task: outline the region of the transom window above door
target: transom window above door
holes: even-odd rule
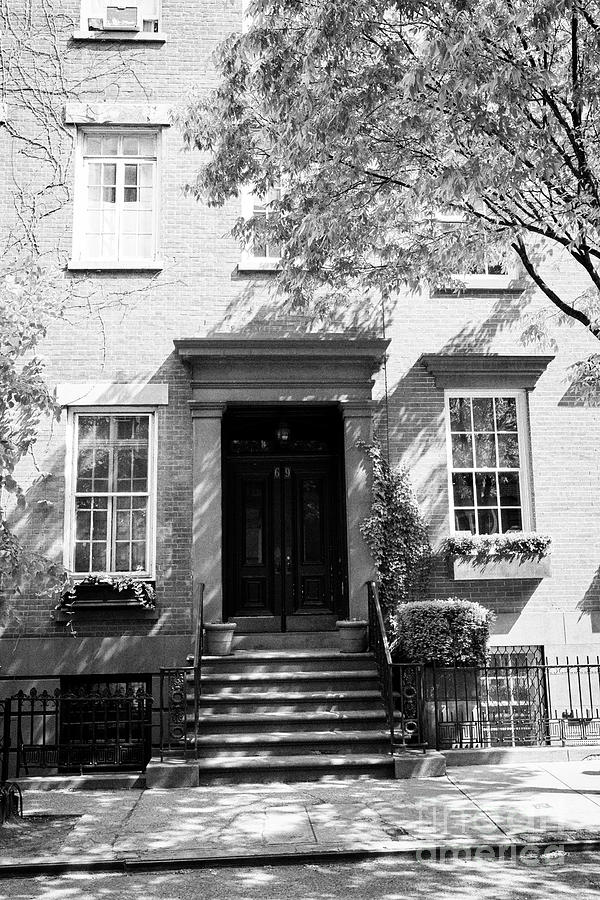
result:
[[[68,568],[78,576],[92,572],[148,576],[152,575],[155,495],[154,458],[154,417],[152,413],[139,413],[134,414],[78,413],[73,416],[73,461],[69,507],[69,553]]]
[[[156,255],[157,207],[157,154],[158,132],[154,130],[139,130],[129,129],[105,131],[91,129],[84,131],[81,137],[81,169],[75,193],[75,258],[106,264],[112,263],[131,268],[153,261]]]
[[[524,392],[504,392],[495,394],[447,394],[446,411],[452,526],[454,531],[468,531],[475,534],[488,534],[527,530],[530,526],[529,497],[526,460],[527,452],[524,425],[526,413]]]

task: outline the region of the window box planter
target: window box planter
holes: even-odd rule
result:
[[[539,559],[531,559],[516,557],[510,560],[480,562],[464,559],[455,559],[452,563],[452,573],[455,581],[513,579],[540,579],[551,576],[551,565],[550,556]]]
[[[130,578],[113,578],[109,576],[93,575],[78,582],[72,582],[68,583],[62,593],[57,609],[67,612],[71,609],[90,609],[107,607],[140,607],[152,611],[155,607],[155,595],[153,582]]]
[[[447,539],[444,548],[452,577],[457,581],[513,579],[540,579],[551,576],[550,538],[544,535],[520,533],[501,535],[460,535]]]

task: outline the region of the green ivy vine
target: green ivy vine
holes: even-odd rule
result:
[[[395,632],[394,617],[399,606],[408,601],[426,599],[432,556],[432,550],[427,529],[414,494],[407,470],[403,467],[391,467],[378,444],[360,444],[367,454],[372,464],[372,493],[371,512],[361,525],[361,532],[370,550],[377,570],[379,583],[379,594],[383,612],[390,631]]]

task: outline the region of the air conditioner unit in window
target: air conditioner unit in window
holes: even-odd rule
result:
[[[127,31],[138,31],[138,6],[107,6],[104,27],[105,30]]]

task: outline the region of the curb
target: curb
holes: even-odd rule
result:
[[[52,875],[56,876],[72,872],[112,872],[124,874],[147,871],[166,871],[180,869],[298,865],[304,863],[325,862],[358,861],[389,856],[426,863],[447,862],[454,858],[466,861],[478,859],[519,862],[525,865],[546,865],[551,863],[551,859],[543,860],[544,853],[557,851],[580,852],[600,850],[600,839],[590,840],[530,843],[521,841],[486,842],[476,845],[461,841],[444,844],[428,844],[399,847],[345,847],[252,853],[195,853],[164,857],[159,856],[135,857],[108,857],[92,859],[38,859],[0,864],[0,879]]]

